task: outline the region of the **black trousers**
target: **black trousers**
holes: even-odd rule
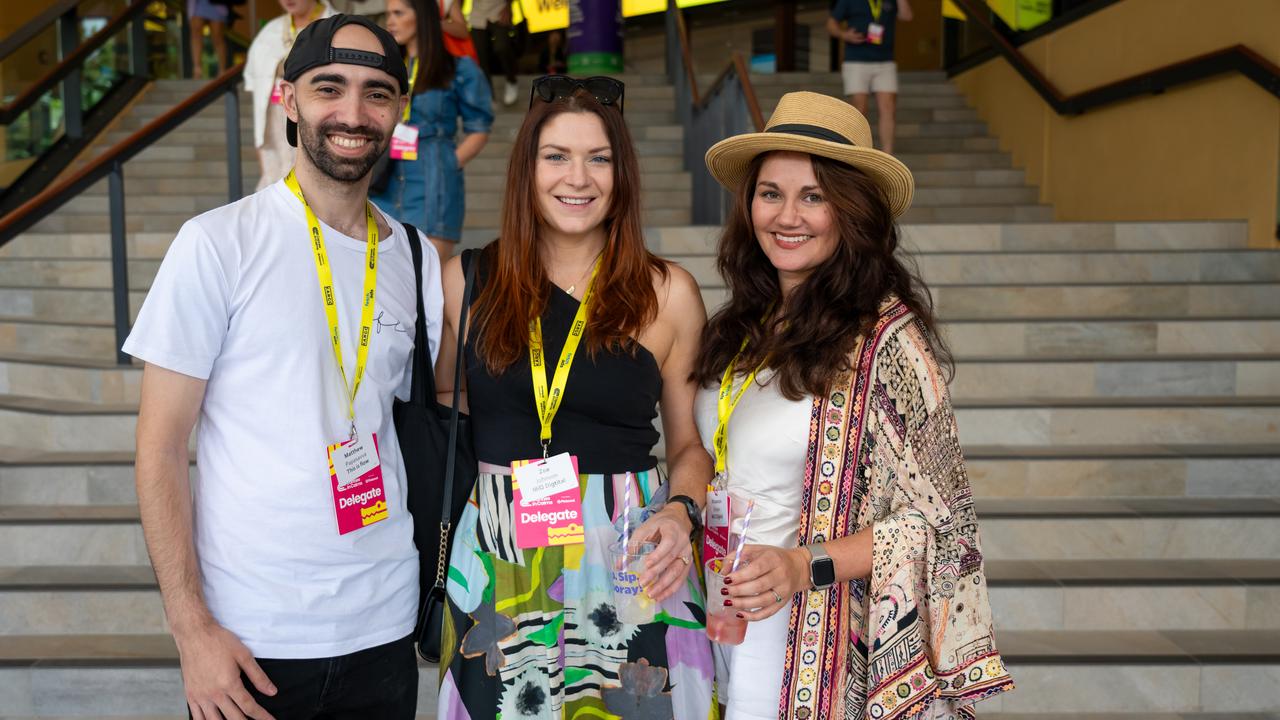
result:
[[[487,75],[502,75],[510,82],[515,83],[517,67],[514,45],[510,34],[511,26],[490,22],[483,28],[474,28],[470,31],[477,53],[482,71]]]
[[[342,656],[316,659],[257,659],[258,663],[277,689],[275,697],[260,694],[247,678],[242,676],[242,681],[257,702],[278,720],[414,720],[416,713],[418,681],[417,659],[410,636],[400,640]]]

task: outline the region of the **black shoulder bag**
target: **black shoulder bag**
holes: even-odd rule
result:
[[[412,253],[417,283],[417,314],[410,400],[394,402],[393,415],[406,474],[407,496],[406,503],[414,521],[414,541],[419,551],[420,569],[419,613],[414,635],[419,654],[428,662],[440,662],[442,625],[445,608],[447,566],[453,530],[465,507],[478,472],[469,418],[459,411],[464,341],[476,263],[466,263],[464,292],[459,321],[452,407],[441,405],[437,399],[434,371],[431,363],[426,327],[422,277],[423,246],[416,227],[405,225]]]

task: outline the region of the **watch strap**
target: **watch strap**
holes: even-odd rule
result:
[[[691,535],[696,533],[702,529],[702,514],[701,510],[695,501],[691,497],[681,494],[672,496],[668,498],[668,502],[680,503],[685,509],[691,524]]]

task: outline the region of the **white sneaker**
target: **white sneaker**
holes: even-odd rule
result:
[[[503,104],[507,106],[513,105],[518,100],[518,89],[516,84],[509,81],[507,81],[503,95]]]

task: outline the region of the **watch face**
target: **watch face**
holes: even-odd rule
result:
[[[815,559],[811,566],[812,581],[815,587],[822,588],[832,585],[835,581],[834,563],[832,559],[828,558]]]

